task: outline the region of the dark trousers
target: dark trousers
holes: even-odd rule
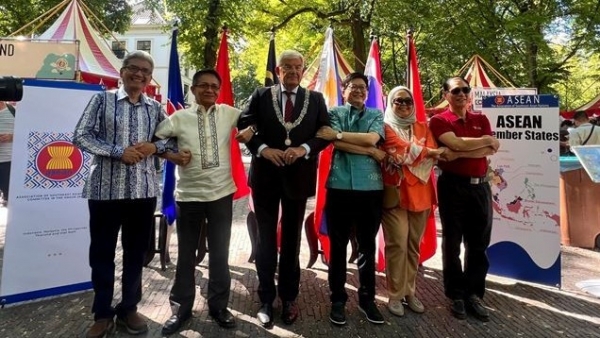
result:
[[[371,191],[363,191],[328,189],[326,199],[325,212],[330,242],[330,256],[328,280],[331,293],[330,299],[332,303],[341,302],[345,303],[348,297],[345,288],[347,266],[346,265],[347,247],[353,227],[355,228],[356,238],[358,246],[358,266],[360,286],[358,292],[360,304],[373,301],[375,294],[375,266],[376,236],[381,223],[383,190]]]
[[[490,242],[493,215],[490,184],[486,182],[479,184],[471,184],[460,177],[451,174],[443,173],[438,180],[437,188],[439,205],[439,212],[441,220],[443,233],[442,249],[443,257],[443,272],[445,295],[451,299],[461,299],[474,294],[482,298],[485,292],[485,281],[489,266],[486,250]],[[460,259],[460,245],[464,241],[465,257],[464,272]]]
[[[89,255],[89,262],[92,272],[92,281],[94,292],[94,300],[92,308],[94,319],[113,318],[115,314],[120,318],[131,312],[137,311],[137,305],[141,298],[142,286],[141,282],[143,262],[148,247],[156,205],[156,198],[148,198],[146,199],[111,200],[106,201],[94,200],[88,200],[90,216],[90,235],[91,239]],[[122,299],[114,310],[111,305],[114,292],[115,272],[114,258],[118,235],[121,228],[121,242],[123,249]]]
[[[195,268],[196,253],[203,220],[206,220],[208,246],[209,250],[209,276],[207,298],[210,314],[215,313],[226,308],[229,300],[231,280],[228,261],[232,221],[232,210],[233,194],[216,200],[208,202],[177,202],[177,225],[178,247],[177,266],[174,284],[171,291],[170,302],[179,304],[178,314],[183,314],[191,312],[195,298]]]
[[[0,191],[2,191],[3,195],[4,202],[7,203],[9,198],[9,189],[10,173],[11,163],[10,161],[8,162],[4,162],[0,163]]]
[[[256,267],[259,280],[258,294],[261,302],[270,304],[276,299],[276,291],[274,279],[277,266],[277,228],[279,213],[279,206],[281,202],[281,217],[280,250],[278,277],[278,289],[279,298],[283,301],[294,301],[299,293],[300,269],[299,259],[301,232],[307,200],[306,198],[294,199],[274,194],[260,195],[253,189],[253,203],[258,225],[258,237],[256,259]]]

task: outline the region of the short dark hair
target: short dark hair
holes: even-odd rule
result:
[[[573,118],[574,120],[581,121],[587,121],[589,118],[586,112],[584,111],[578,111],[574,113]]]
[[[561,123],[560,127],[571,127],[575,124],[572,123],[574,122],[570,120],[565,120]]]
[[[464,77],[460,76],[455,76],[448,78],[443,84],[443,90],[445,91],[449,91],[450,89],[450,82],[453,80],[460,80],[464,81],[468,86],[469,84],[469,83]]]
[[[217,71],[213,70],[215,69],[206,68],[198,71],[194,74],[192,80],[192,84],[193,86],[197,84],[198,79],[204,75],[212,75],[216,77],[219,83],[220,86],[222,82],[222,81],[220,76]]]
[[[369,81],[367,76],[360,72],[351,72],[353,73],[349,73],[343,81],[342,85],[345,90],[351,82],[352,80],[357,79],[362,79],[365,83],[368,89],[369,83]]]

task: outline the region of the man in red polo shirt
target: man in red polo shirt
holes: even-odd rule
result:
[[[498,140],[492,136],[490,124],[486,116],[468,112],[469,94],[471,89],[466,81],[460,77],[454,77],[447,80],[443,86],[445,99],[449,102],[449,108],[440,114],[433,116],[430,121],[430,128],[439,145],[451,149],[442,155],[446,161],[439,161],[438,166],[443,171],[437,182],[439,209],[443,232],[442,246],[444,287],[446,296],[452,300],[451,311],[454,316],[460,319],[465,319],[467,309],[482,321],[489,321],[489,313],[481,301],[485,292],[485,280],[489,266],[486,251],[490,241],[493,213],[492,208],[491,191],[487,174],[488,163],[486,157],[495,153],[499,146]],[[464,239],[465,250],[465,268],[463,272],[460,259],[461,243]]]

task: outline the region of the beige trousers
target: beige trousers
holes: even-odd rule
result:
[[[415,286],[420,254],[420,244],[426,225],[430,209],[419,212],[412,212],[396,206],[395,208],[383,210],[382,221],[384,233],[387,286],[390,300],[399,300],[407,296],[414,296],[415,292]]]

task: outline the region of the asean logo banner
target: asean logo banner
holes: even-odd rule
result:
[[[78,187],[82,188],[90,165],[89,155],[85,154],[71,143],[72,133],[41,132],[33,131],[29,133],[28,144],[29,156],[27,168],[27,174],[25,177],[24,187],[29,189],[42,188],[48,189],[53,188],[73,188]]]

